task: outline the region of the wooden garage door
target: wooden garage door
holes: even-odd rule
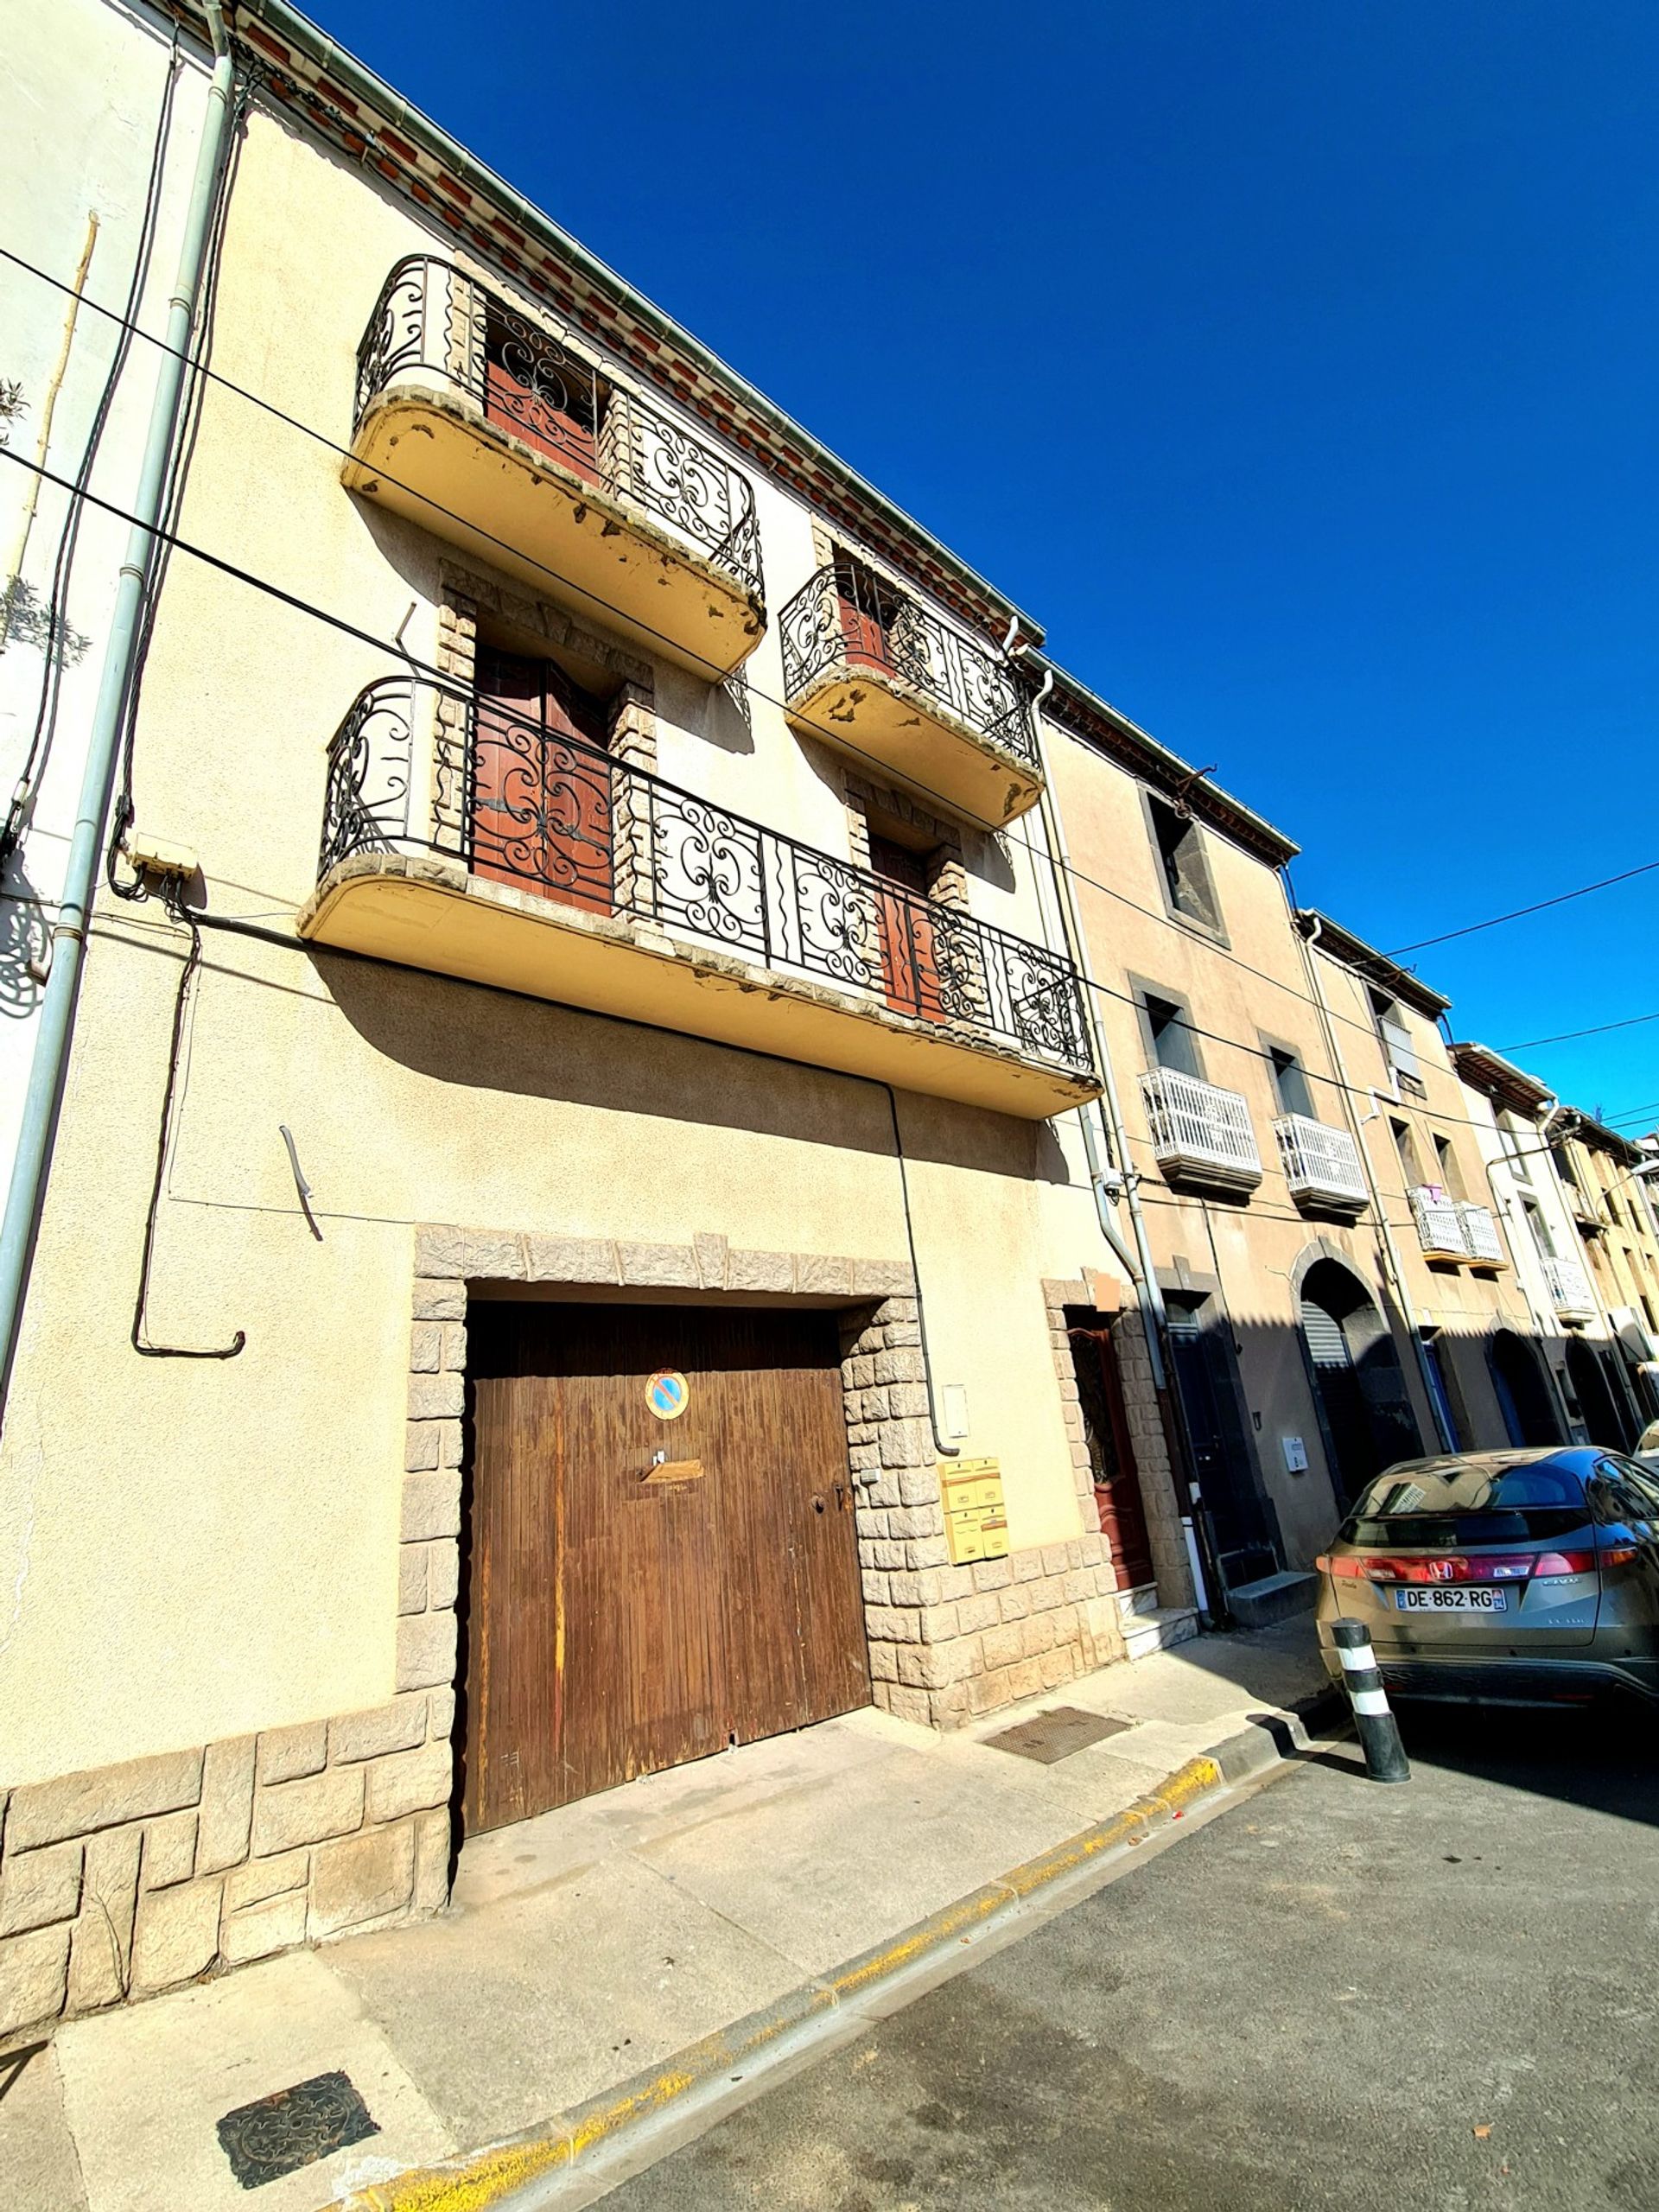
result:
[[[868,1700],[868,1662],[833,1314],[486,1302],[472,1307],[468,1347],[474,1441],[467,1606],[464,1810],[468,1833],[519,1819],[645,1773],[849,1710]],[[647,1404],[647,1380],[659,1369],[683,1372],[690,1386],[687,1411],[664,1423]],[[658,1452],[684,1475],[647,1481]]]

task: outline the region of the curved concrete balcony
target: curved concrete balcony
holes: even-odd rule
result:
[[[1166,1179],[1238,1193],[1248,1192],[1262,1180],[1263,1170],[1245,1097],[1175,1070],[1158,1069],[1143,1073],[1140,1079],[1155,1159]]]
[[[867,768],[876,762],[927,798],[942,798],[963,816],[992,828],[1001,827],[1038,803],[1044,782],[1029,702],[1006,663],[935,618],[913,599],[844,555],[818,570],[779,615],[786,709],[795,727],[848,751]]]
[[[460,687],[394,677],[368,687],[332,741],[318,885],[298,918],[308,939],[1033,1119],[1049,1117],[1099,1095],[1080,977],[1064,957],[776,832]]]
[[[1274,1122],[1274,1128],[1289,1193],[1299,1205],[1319,1211],[1357,1216],[1370,1205],[1370,1193],[1357,1145],[1350,1132],[1294,1114]]]
[[[352,454],[341,469],[344,483],[602,626],[713,682],[747,658],[765,630],[766,613],[753,491],[748,479],[664,412],[607,378],[591,360],[452,264],[432,257],[410,257],[391,270],[359,344]]]

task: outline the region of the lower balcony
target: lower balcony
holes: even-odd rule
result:
[[[1274,1122],[1274,1128],[1289,1193],[1300,1206],[1354,1217],[1369,1207],[1370,1194],[1357,1147],[1351,1133],[1302,1116],[1292,1115]]]
[[[1453,1199],[1439,1186],[1419,1186],[1408,1193],[1422,1252],[1430,1261],[1490,1268],[1507,1267],[1507,1259],[1497,1223],[1490,1209],[1470,1202]]]
[[[755,503],[748,479],[662,410],[615,384],[578,351],[450,263],[421,255],[397,264],[385,283],[359,347],[356,414],[344,483],[599,624],[713,682],[744,660],[760,639],[766,620]]]
[[[298,919],[307,939],[1038,1120],[1099,1095],[1079,975],[1063,957],[764,827],[500,705],[457,688],[399,677],[369,687],[332,741],[318,886]]]
[[[1028,700],[1005,662],[941,622],[915,600],[844,555],[817,572],[779,615],[786,707],[791,721],[807,734],[848,750],[865,766],[875,760],[927,796],[941,798],[964,816],[995,830],[1032,808],[1041,797],[1044,780]]]
[[[1215,1086],[1179,1071],[1160,1068],[1141,1075],[1141,1086],[1156,1161],[1166,1179],[1234,1192],[1248,1192],[1262,1180],[1263,1171],[1247,1103],[1242,1095]]]
[[[1547,1256],[1542,1262],[1548,1290],[1556,1314],[1562,1319],[1584,1322],[1595,1319],[1598,1311],[1595,1294],[1585,1268],[1576,1261]]]

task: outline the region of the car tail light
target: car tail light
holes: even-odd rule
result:
[[[1577,1550],[1528,1554],[1423,1555],[1408,1557],[1372,1556],[1325,1556],[1317,1562],[1322,1570],[1336,1577],[1367,1580],[1377,1583],[1441,1586],[1520,1581],[1536,1577],[1574,1575],[1595,1571],[1597,1554]],[[1604,1563],[1635,1557],[1635,1548],[1600,1554]]]
[[[1634,1545],[1622,1545],[1605,1548],[1599,1554],[1600,1562],[1603,1567],[1626,1564],[1636,1560],[1639,1555],[1639,1548]]]

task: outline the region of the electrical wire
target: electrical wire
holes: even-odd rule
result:
[[[587,604],[619,617],[635,628],[664,644],[675,644],[654,628],[554,568],[446,507],[443,503],[382,468],[377,470],[378,477],[447,519],[465,524],[470,533],[578,594]],[[1033,863],[1058,870],[1165,928],[1186,935],[1183,924],[1044,849],[1040,854],[1026,834],[1011,823],[993,833],[1024,849]],[[746,668],[728,671],[705,660],[710,683],[738,685],[751,696],[804,723],[837,747],[888,773],[887,763],[854,743],[842,733],[816,723],[761,687]],[[342,459],[355,458],[349,447],[222,372],[209,369],[210,380]],[[1218,957],[1305,1006],[1319,1010],[1307,993],[1249,962],[1222,944],[1212,941],[1209,948]],[[226,570],[362,639],[367,635],[340,619],[283,593],[277,588],[220,561]],[[50,285],[63,289],[62,281],[1,245],[0,255]],[[1330,1007],[1330,1018],[1370,1037],[1376,1034],[1370,1024]],[[381,640],[372,640],[404,664],[424,668],[404,647],[386,647]],[[948,797],[916,780],[915,788],[953,813],[957,809]],[[149,343],[168,351],[164,340],[142,329],[137,333]],[[185,549],[212,563],[217,558],[188,543]],[[88,302],[94,312],[111,316],[114,311]]]
[[[405,666],[431,682],[448,685],[452,680],[443,671],[326,609],[307,601],[157,524],[154,533],[158,541],[183,551],[234,580],[392,658],[400,654]],[[1273,1051],[1190,1021],[1183,1015],[1173,1026],[1253,1058],[1272,1064]],[[1305,1065],[1302,1071],[1308,1080],[1362,1101],[1373,1103],[1381,1088],[1356,1085]],[[1111,999],[1140,1012],[1142,1002],[1138,997],[1077,972],[1077,982],[1100,996]],[[1488,1124],[1476,1118],[1425,1108],[1425,1114],[1437,1121],[1484,1129]],[[126,511],[88,491],[81,495],[87,502],[129,519]],[[5,448],[0,448],[0,461],[13,461],[28,468],[37,469],[41,466]],[[1351,1023],[1373,1039],[1376,1033],[1366,1024]],[[1307,1005],[1314,1004],[1302,994],[1293,994]],[[1400,1101],[1401,1111],[1410,1110]]]
[[[1631,1017],[1554,1036],[1527,1040],[1496,1048],[1504,1053],[1536,1048],[1561,1042],[1573,1040],[1659,1020],[1659,1010],[1636,1017]]]
[[[33,794],[51,752],[61,692],[68,600],[87,489],[118,388],[136,334],[164,351],[170,350],[137,323],[137,311],[148,276],[158,225],[162,176],[179,73],[181,31],[175,25],[124,308],[118,316],[95,302],[82,302],[116,323],[116,341],[74,474],[54,559],[47,610],[41,688],[31,734],[0,835],[0,863],[14,850],[21,839]],[[49,276],[48,280],[76,298],[73,288]]]
[[[1395,960],[1405,954],[1436,946],[1548,910],[1659,869],[1658,859],[1517,909],[1481,920],[1424,940],[1419,940],[1389,952],[1384,957]]]
[[[245,583],[370,645],[441,683],[448,680],[444,672],[411,655],[406,647],[392,645],[315,604],[284,591],[282,588],[184,539],[174,530],[162,528],[155,531],[156,541],[169,550],[176,546]],[[269,400],[237,383],[201,359],[193,364],[198,381],[194,389],[199,395],[203,379],[215,383],[344,459],[350,457],[350,448]],[[1185,935],[1181,925],[1167,914],[1145,906],[1113,886],[1105,883],[1045,849],[1040,855],[1027,836],[1009,826],[1000,833],[1024,848],[1035,867],[1039,862],[1065,872],[1076,881],[1084,883],[1130,907],[1141,916]],[[531,565],[603,610],[619,614],[654,637],[661,635],[640,622],[547,564],[533,559],[487,532],[477,532]],[[1308,994],[1235,955],[1229,947],[1215,944],[1209,947],[1215,954],[1317,1012],[1316,1001]],[[745,671],[720,671],[709,663],[712,675],[727,683],[739,683],[753,697],[784,712],[792,713],[785,702],[762,690]],[[1222,1033],[1203,1028],[1182,1018],[1179,1027],[1259,1059],[1272,1060],[1272,1052]],[[1308,1079],[1355,1096],[1370,1097],[1371,1092],[1305,1065],[1302,1071]],[[0,245],[0,255],[49,284],[63,289],[62,282],[7,248]],[[1326,1008],[1332,1018],[1373,1039],[1376,1033],[1371,1025],[1334,1008]],[[882,768],[886,764],[848,742],[842,733],[826,731],[823,734],[842,749],[853,752]],[[405,485],[399,486],[437,512],[456,521],[464,519],[414,487]],[[1111,991],[1109,987],[1094,984],[1094,989],[1139,1008],[1141,1001],[1130,995]],[[132,329],[149,342],[168,351],[164,342],[133,323]],[[0,449],[4,458],[13,460],[28,467],[41,467],[9,449]],[[111,512],[118,514],[124,511],[85,492],[82,498],[106,506]],[[1559,1039],[1533,1040],[1537,1043],[1565,1041],[1574,1036],[1598,1033],[1594,1031],[1583,1031]],[[114,311],[89,301],[94,311],[115,320]],[[1482,1127],[1485,1124],[1464,1117],[1441,1116],[1441,1120],[1465,1120],[1468,1126]],[[942,804],[950,804],[944,795],[917,786]],[[389,482],[397,481],[383,470],[380,474]],[[61,481],[42,468],[48,480]],[[243,101],[245,105],[249,88],[244,86]],[[1527,1046],[1501,1047],[1518,1051]],[[1659,1017],[1637,1017],[1639,1020]],[[219,214],[222,230],[223,207]]]

